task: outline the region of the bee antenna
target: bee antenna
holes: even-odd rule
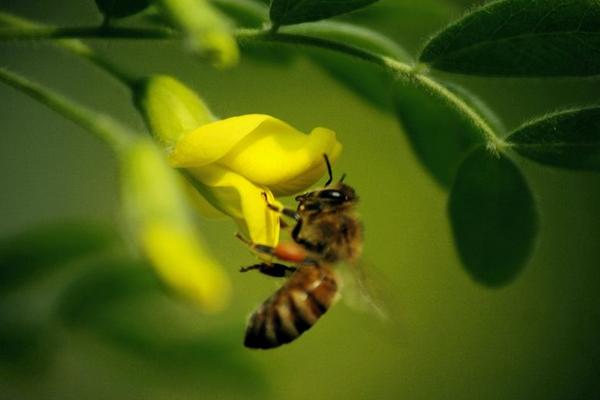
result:
[[[325,186],[327,186],[332,182],[333,178],[331,165],[328,157],[327,154],[323,154],[326,163],[328,174],[328,179],[326,183],[325,182]]]
[[[341,177],[339,181],[341,183],[343,182],[346,177],[346,173],[344,173]]]

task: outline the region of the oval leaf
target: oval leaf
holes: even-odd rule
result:
[[[559,1],[537,0],[504,0],[491,3],[472,12],[437,35],[427,44],[420,57],[421,61],[441,70],[478,75],[507,76],[588,76],[600,74],[600,2],[593,0],[567,0]]]
[[[573,169],[600,171],[600,106],[585,109],[573,110],[552,115],[522,126],[509,136],[508,141],[519,154],[544,164]]]
[[[287,25],[320,20],[347,13],[359,9],[376,2],[377,0],[273,0],[270,9],[270,18],[274,26]]]
[[[467,271],[474,280],[487,286],[502,286],[512,281],[523,268],[530,256],[538,229],[538,216],[535,203],[528,185],[520,171],[508,158],[501,154],[496,154],[481,146],[472,152],[461,165],[451,192],[448,209],[456,246],[460,257]]]
[[[473,123],[466,118],[443,97],[423,87],[416,81],[410,82],[398,82],[394,88],[394,101],[396,115],[404,130],[418,158],[439,184],[446,188],[451,186],[460,163],[468,152],[476,146],[485,142],[483,135]],[[453,90],[463,99],[475,97],[465,90],[461,88],[460,92]],[[476,109],[482,104],[480,100],[464,100]]]
[[[50,225],[38,227],[17,235],[0,240],[0,288],[4,289],[28,282],[60,265],[65,264],[78,258],[104,250],[116,244],[119,237],[109,228],[88,223],[58,223]]]
[[[121,18],[136,14],[140,12],[149,6],[151,0],[95,0],[98,8],[106,17]]]

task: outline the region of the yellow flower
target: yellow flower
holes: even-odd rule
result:
[[[278,216],[267,208],[262,193],[266,193],[270,202],[274,202],[273,195],[290,195],[304,190],[314,184],[326,171],[323,153],[335,160],[341,151],[341,146],[332,131],[324,128],[316,128],[308,135],[302,133],[281,121],[268,115],[251,114],[217,121],[203,125],[181,137],[170,154],[171,165],[178,168],[185,168],[197,182],[195,186],[213,206],[234,218],[254,242],[273,245],[277,243],[279,232]]]
[[[334,162],[339,155],[342,147],[333,131],[319,126],[306,135],[277,118],[261,114],[250,114],[215,121],[211,113],[196,94],[179,82],[169,77],[155,76],[146,80],[137,102],[157,139],[165,144],[171,165],[184,171],[195,188],[213,207],[233,218],[244,233],[257,243],[276,245],[279,235],[279,220],[277,214],[267,208],[262,194],[266,193],[270,202],[275,202],[274,196],[291,195],[305,190],[318,181],[326,172],[324,153]],[[192,130],[190,116],[195,117],[195,126]]]

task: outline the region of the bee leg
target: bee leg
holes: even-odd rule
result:
[[[299,221],[300,220],[300,216],[295,210],[288,208],[284,208],[286,207],[281,208],[273,204],[269,203],[267,195],[265,192],[262,192],[262,195],[265,200],[267,207],[271,210],[279,213],[287,217],[294,219],[295,221]]]
[[[307,259],[307,254],[305,249],[299,244],[295,242],[283,242],[274,247],[266,245],[252,243],[252,242],[245,238],[239,233],[236,233],[236,237],[250,247],[254,251],[257,253],[271,256],[283,261],[295,263],[304,263]]]
[[[245,238],[241,233],[237,232],[234,236],[241,241],[257,253],[274,256],[276,256],[276,248],[271,246],[256,244]]]
[[[276,263],[269,264],[265,263],[261,263],[250,266],[241,268],[239,272],[247,272],[253,270],[257,270],[261,273],[269,276],[276,277],[285,277],[291,275],[292,272],[296,271],[296,267],[290,267],[282,264]]]

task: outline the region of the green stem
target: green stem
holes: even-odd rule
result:
[[[88,60],[112,76],[126,86],[133,88],[138,79],[133,75],[127,72],[117,65],[108,59],[102,56],[92,48],[84,43],[76,39],[65,39],[58,41],[58,45],[75,54]]]
[[[506,143],[496,134],[494,130],[482,116],[454,93],[438,82],[428,76],[421,74],[416,74],[414,77],[416,81],[424,86],[425,88],[435,92],[448,101],[451,105],[457,109],[474,124],[485,137],[487,142],[488,148],[492,151],[497,153],[499,149],[505,147]]]
[[[118,27],[109,26],[79,27],[63,27],[41,26],[37,26],[26,29],[18,28],[0,28],[0,40],[20,40],[43,39],[87,38],[110,39],[170,39],[178,37],[177,32],[168,29],[160,28]]]
[[[135,138],[135,134],[110,117],[103,114],[92,111],[72,101],[49,89],[28,80],[3,68],[0,68],[0,81],[26,94],[84,128],[111,146],[111,147],[119,156],[123,150],[128,147]]]
[[[253,29],[239,29],[234,33],[241,46],[246,42],[272,42],[321,48],[344,54],[380,66],[394,75],[397,79],[410,80],[416,83],[447,100],[449,104],[471,121],[485,137],[491,150],[496,150],[506,144],[499,138],[487,122],[471,107],[455,94],[433,79],[421,73],[421,69],[402,62],[390,57],[332,40],[299,34],[269,30]],[[160,39],[174,39],[179,37],[177,32],[160,28],[126,28],[108,27],[104,28],[90,27],[68,28],[37,27],[28,29],[14,29],[10,28],[0,29],[0,39],[58,39],[85,37],[92,38]],[[107,66],[88,56],[92,61],[111,72]]]
[[[133,86],[137,78],[126,72],[118,66],[102,56],[92,48],[78,39],[61,39],[54,42],[59,46],[79,56],[87,59],[127,86]],[[17,31],[34,31],[38,29],[42,29],[46,30],[53,27],[45,25],[6,13],[0,12],[0,23],[8,26],[11,28],[0,28],[0,32],[12,30]]]

